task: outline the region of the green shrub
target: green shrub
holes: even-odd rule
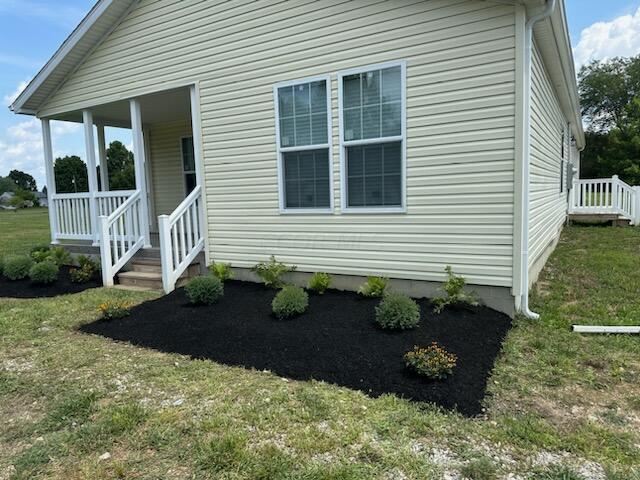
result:
[[[331,283],[331,278],[330,274],[322,272],[317,272],[313,274],[308,283],[308,289],[312,290],[319,294],[323,294],[329,287]]]
[[[358,294],[368,297],[382,297],[387,287],[388,283],[388,278],[382,277],[372,276],[368,276],[366,282],[361,285],[358,290]]]
[[[72,265],[73,261],[69,252],[63,247],[54,247],[50,249],[50,250],[47,258],[57,264],[59,267],[65,265]]]
[[[98,310],[102,314],[102,318],[106,320],[110,320],[123,318],[129,315],[132,304],[129,302],[118,300],[114,301],[108,301],[100,305]]]
[[[96,272],[93,267],[89,265],[85,265],[77,268],[71,268],[69,271],[70,278],[73,283],[86,283],[90,281],[94,278]]]
[[[36,245],[35,245],[30,249],[30,253],[32,254],[36,252],[47,252],[49,251],[51,247],[49,244],[45,243],[41,243]]]
[[[216,302],[223,296],[224,290],[223,283],[219,278],[212,276],[199,276],[201,277],[196,277],[189,281],[185,288],[186,294],[190,302],[194,304],[201,304],[210,305]]]
[[[36,262],[40,262],[44,261],[48,258],[50,250],[50,246],[47,244],[40,244],[31,248],[30,253],[32,259]]]
[[[437,297],[433,298],[434,310],[437,313],[441,313],[447,305],[464,304],[474,306],[480,305],[474,292],[464,292],[466,281],[464,277],[454,275],[451,265],[444,269],[447,274],[447,279],[444,283],[442,289],[446,296]]]
[[[272,302],[272,312],[280,319],[287,319],[295,316],[300,315],[306,311],[308,307],[308,295],[302,288],[291,285],[286,286],[277,294]]]
[[[29,274],[29,272],[33,264],[33,260],[27,255],[15,255],[5,258],[3,268],[4,275],[11,280],[17,280],[26,278]]]
[[[29,276],[31,280],[35,283],[45,284],[49,284],[54,282],[58,279],[59,268],[56,264],[51,261],[47,260],[39,263],[34,264],[29,271]]]
[[[209,269],[214,276],[218,278],[223,282],[227,280],[232,279],[234,275],[231,269],[231,263],[219,263],[213,262],[209,267]]]
[[[71,281],[75,283],[85,283],[90,281],[100,272],[100,266],[99,262],[95,261],[85,255],[81,255],[77,257],[78,268],[71,268],[69,272]]]
[[[376,321],[383,329],[409,329],[417,327],[420,321],[420,309],[417,303],[406,295],[398,293],[387,293],[375,309],[376,313]]]
[[[421,347],[415,346],[413,350],[406,353],[404,357],[405,363],[407,367],[417,373],[431,379],[443,379],[451,374],[457,362],[457,356],[448,352],[435,341],[429,347]]]
[[[288,266],[276,260],[275,256],[271,255],[269,262],[263,262],[256,264],[251,270],[257,274],[263,281],[266,286],[273,288],[278,288],[283,285],[282,276],[287,273],[295,271],[297,267],[295,266]]]

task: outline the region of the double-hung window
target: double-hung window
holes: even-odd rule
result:
[[[405,212],[405,153],[406,127],[405,123],[406,95],[405,89],[406,67],[405,62],[393,62],[338,73],[339,95],[342,203],[342,210],[346,212]]]
[[[278,158],[280,210],[283,213],[328,213],[332,211],[331,152],[331,131],[330,76],[279,84],[274,87]]]

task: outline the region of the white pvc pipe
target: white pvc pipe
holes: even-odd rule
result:
[[[529,307],[529,210],[530,184],[530,161],[531,139],[531,83],[533,36],[533,28],[536,23],[550,16],[555,8],[556,0],[548,0],[543,11],[529,19],[525,25],[524,67],[523,71],[524,79],[524,106],[523,110],[524,118],[524,131],[522,181],[522,224],[521,247],[521,269],[522,291],[519,304],[521,313],[531,319],[539,319],[539,314],[531,311]]]
[[[573,331],[580,333],[609,333],[632,334],[640,334],[640,326],[603,326],[581,325],[573,325]]]

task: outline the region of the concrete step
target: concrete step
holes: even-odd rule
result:
[[[126,272],[119,272],[118,277],[119,285],[140,287],[153,290],[162,290],[162,273],[134,271],[128,271]]]
[[[131,268],[133,271],[151,273],[155,273],[162,274],[162,268],[161,263],[159,259],[139,258],[141,259],[135,259],[131,264]]]

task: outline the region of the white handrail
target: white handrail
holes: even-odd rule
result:
[[[50,208],[56,220],[52,232],[54,240],[100,240],[96,236],[100,227],[98,219],[94,221],[91,215],[92,207],[92,202],[96,202],[96,211],[98,216],[109,216],[131,196],[135,194],[136,190],[114,190],[116,191],[97,192],[93,193],[89,192],[61,193],[52,194]]]
[[[630,220],[632,224],[636,225],[640,224],[640,187],[632,187],[614,175],[611,179],[606,178],[574,180],[570,196],[569,213],[596,214],[612,214],[619,215]]]
[[[176,283],[180,277],[202,250],[204,245],[202,193],[201,186],[197,186],[170,215],[162,215],[158,217],[159,233],[161,256],[163,288],[166,293],[173,291]]]
[[[142,212],[142,200],[141,191],[138,190],[108,216],[100,216],[100,242],[103,280],[104,286],[111,286],[115,275],[135,254],[145,243],[143,224],[145,217]]]

